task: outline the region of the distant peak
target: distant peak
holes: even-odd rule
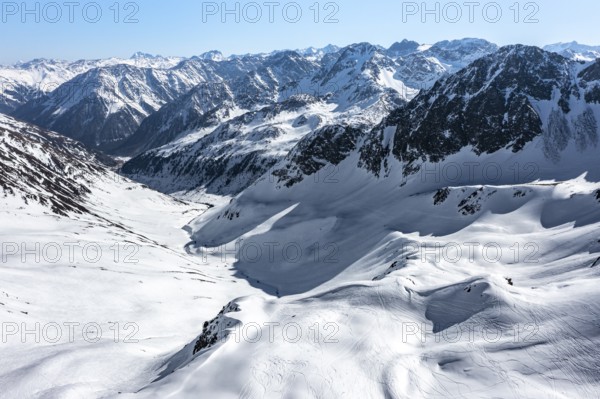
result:
[[[596,46],[581,44],[575,41],[565,43],[557,43],[544,46],[543,49],[547,51],[557,53],[565,57],[579,61],[592,61],[600,57],[600,46]]]
[[[388,54],[395,56],[403,56],[417,51],[420,46],[420,44],[414,41],[404,39],[400,42],[396,42],[390,46],[388,50]]]
[[[366,42],[362,42],[358,43],[352,44],[346,47],[346,52],[353,52],[370,53],[374,52],[378,50],[378,47],[370,43]]]
[[[134,59],[149,59],[160,58],[160,56],[156,56],[148,53],[140,52],[136,52],[129,58]]]
[[[545,51],[538,47],[534,46],[519,44],[513,44],[509,45],[503,46],[498,50],[498,55],[507,55],[511,56],[516,54],[520,56],[530,54],[530,55],[537,54],[541,54]]]
[[[221,52],[217,50],[211,50],[200,55],[199,58],[204,60],[221,61],[225,59],[225,58]]]
[[[339,50],[340,48],[341,47],[331,44],[326,45],[328,46],[323,47],[323,49],[322,50],[330,52],[334,52]]]
[[[496,45],[484,39],[474,38],[461,38],[463,39],[445,40],[435,43],[432,47],[452,48],[467,47],[477,46],[484,47],[496,47]]]
[[[599,47],[600,47],[600,46],[596,46],[592,45],[582,44],[576,41],[571,41],[573,42],[564,42],[566,43],[561,42],[544,46],[544,49],[595,49]]]
[[[309,56],[321,55],[328,54],[339,51],[340,47],[330,44],[326,46],[321,48],[315,47],[310,47],[296,50],[296,52],[302,55]]]

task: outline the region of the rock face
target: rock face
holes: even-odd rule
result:
[[[402,164],[407,175],[418,171],[422,162],[438,162],[468,147],[476,154],[490,154],[502,149],[518,152],[535,138],[542,137],[543,153],[547,159],[558,161],[570,142],[575,142],[577,149],[581,150],[598,144],[598,113],[595,105],[598,101],[598,62],[582,65],[556,54],[546,52],[538,48],[518,45],[503,47],[496,53],[477,60],[457,73],[439,81],[431,89],[420,94],[408,104],[392,112],[380,125],[368,132],[359,140],[360,166],[379,176],[387,173],[391,155]],[[336,150],[333,145],[328,149],[320,149],[325,152]],[[303,169],[300,161],[296,168]],[[289,183],[299,179],[290,178]],[[339,154],[347,152],[343,148]]]
[[[436,162],[466,146],[472,146],[476,153],[491,153],[507,146],[517,152],[534,137],[542,133],[543,122],[531,101],[552,101],[555,89],[559,90],[563,113],[568,111],[567,101],[573,89],[570,77],[571,64],[562,57],[550,54],[533,47],[512,46],[501,49],[498,53],[478,60],[465,69],[437,84],[432,89],[398,112],[399,126],[394,138],[393,155],[409,164],[426,157]]]
[[[103,160],[102,156],[90,153],[81,144],[57,134],[15,120],[0,114],[0,197],[7,201],[12,197],[22,198],[26,204],[36,203],[49,208],[54,214],[65,215],[71,212],[80,214],[89,212],[85,203],[85,197],[90,191],[88,187],[107,172],[98,160]]]
[[[232,302],[226,305],[212,321],[206,321],[203,326],[203,330],[201,334],[198,338],[194,346],[192,354],[194,355],[204,349],[210,348],[226,338],[228,334],[228,329],[229,329],[239,324],[239,322],[225,315],[234,312],[239,312],[240,308],[237,304]]]
[[[328,165],[337,165],[347,157],[350,153],[356,149],[359,140],[366,128],[365,126],[354,126],[346,124],[327,125],[326,126],[303,138],[290,153],[286,158],[283,164],[275,169],[272,174],[277,178],[279,182],[283,182],[288,188],[302,180],[307,176],[314,175]]]

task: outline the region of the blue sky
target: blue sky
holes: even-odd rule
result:
[[[496,2],[460,0],[453,2],[420,1],[406,2],[396,0],[371,3],[365,0],[317,1],[226,1],[206,2],[195,0],[80,1],[60,0],[55,2],[26,0],[24,8],[21,1],[0,1],[0,34],[2,38],[0,62],[4,64],[41,57],[66,59],[99,58],[113,56],[128,57],[137,50],[154,54],[192,56],[215,48],[226,54],[263,52],[286,48],[299,48],[332,44],[343,45],[364,41],[387,46],[406,37],[422,43],[467,37],[480,37],[499,44],[520,43],[538,45],[575,40],[587,44],[600,44],[597,25],[600,6],[598,0],[580,0],[570,3],[543,1],[533,2],[512,0]]]

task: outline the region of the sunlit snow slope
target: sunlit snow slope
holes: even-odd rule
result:
[[[597,154],[599,110],[593,93],[597,84],[597,63],[579,64],[535,48],[509,46],[441,82],[392,115],[367,135],[343,129],[316,133],[302,140],[273,174],[264,177],[226,205],[209,210],[192,223],[192,252],[236,253],[236,274],[271,296],[249,296],[234,301],[199,331],[199,336],[178,354],[174,372],[129,397],[195,397],[206,393],[217,398],[460,397],[495,398],[499,397],[554,398],[596,397],[600,391],[599,269],[600,265],[600,163]]]
[[[0,385],[2,398],[92,398],[143,387],[159,376],[161,367],[173,353],[195,336],[198,328],[227,302],[245,292],[253,291],[244,280],[233,280],[225,262],[189,256],[184,249],[190,235],[181,227],[206,210],[209,206],[181,202],[114,174],[100,164],[76,142],[4,116],[0,116],[0,312],[2,316],[2,343],[0,347]]]
[[[317,118],[298,121],[284,110],[267,108],[247,115],[254,129],[241,128],[233,122],[209,135],[200,134],[180,143],[199,153],[219,153],[221,138],[244,137],[229,144],[236,154],[269,146],[257,159],[275,162],[264,175],[233,156],[227,159],[250,175],[253,183],[233,198],[220,198],[215,207],[184,203],[112,174],[73,142],[4,117],[0,120],[3,194],[2,221],[3,263],[0,272],[0,311],[6,310],[0,357],[0,382],[9,397],[210,398],[499,398],[562,398],[597,397],[600,389],[600,163],[598,152],[600,109],[600,62],[579,62],[532,47],[507,46],[440,80],[370,128],[331,122],[310,130]],[[98,243],[103,258],[91,262],[94,250],[51,262],[54,249],[71,243]],[[75,342],[69,342],[68,328],[55,344],[49,323],[79,322]],[[205,173],[207,155],[173,160]],[[98,323],[104,334],[97,342],[80,332],[85,323]],[[47,327],[38,344],[22,330]],[[48,251],[37,262],[30,253],[37,241]],[[311,101],[298,106],[316,115],[322,104]],[[179,145],[158,150],[165,156],[175,154]],[[118,322],[119,340],[114,343],[114,322]]]

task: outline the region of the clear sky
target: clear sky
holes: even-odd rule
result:
[[[194,0],[109,0],[5,1],[0,1],[0,63],[5,64],[42,57],[74,60],[83,58],[126,57],[137,51],[166,55],[189,56],[216,49],[226,54],[256,53],[288,48],[320,47],[329,44],[343,45],[365,41],[386,46],[405,38],[424,43],[467,37],[483,38],[501,45],[515,43],[538,45],[575,40],[585,44],[600,44],[600,31],[598,27],[600,4],[597,0],[518,2],[514,0],[481,1],[459,0],[455,2],[424,0],[405,2],[398,0],[369,2],[365,0],[318,1],[314,0],[280,1],[269,0],[245,1],[220,0],[213,2]]]

